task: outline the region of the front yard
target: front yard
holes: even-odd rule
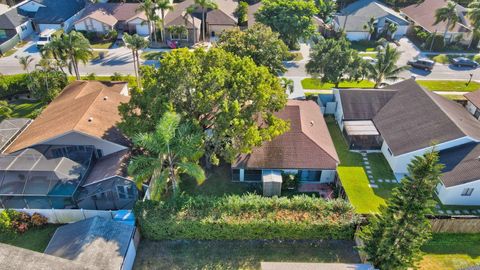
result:
[[[428,90],[433,91],[459,92],[472,92],[480,89],[480,83],[473,81],[467,85],[468,81],[446,80],[416,80],[419,84]]]
[[[336,241],[332,240],[314,241],[266,241],[260,240],[244,241],[152,241],[143,240],[140,245],[135,262],[134,269],[245,269],[260,269],[261,261],[272,262],[304,262],[359,263],[360,261],[353,241]]]
[[[335,85],[331,83],[322,83],[319,79],[311,78],[306,78],[301,81],[302,86],[304,89],[321,90],[329,90],[335,87]],[[374,87],[374,83],[370,81],[366,80],[365,80],[357,82],[355,81],[345,81],[340,83],[338,88],[372,88]]]

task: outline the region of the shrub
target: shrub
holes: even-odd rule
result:
[[[0,75],[0,98],[10,97],[11,96],[17,94],[23,93],[28,91],[27,85],[28,79],[26,78],[27,74],[17,74],[13,75]]]
[[[336,200],[328,201],[303,195],[290,198],[282,197],[269,198],[251,194],[240,196],[236,195],[221,197],[210,197],[200,196],[196,197],[180,196],[172,200],[159,202],[151,201],[138,201],[134,210],[144,237],[154,240],[169,239],[236,240],[259,239],[352,239],[357,218],[351,205],[343,200]]]
[[[445,47],[444,40],[443,36],[439,35],[434,35],[436,36],[430,35],[426,40],[425,45],[425,49],[430,50],[430,47],[432,51],[442,51],[444,48]],[[434,42],[432,47],[432,39],[434,36]]]
[[[282,190],[293,189],[297,189],[300,181],[299,180],[299,175],[297,174],[284,174],[286,173],[282,174]]]
[[[23,233],[27,231],[31,226],[39,227],[44,225],[48,222],[47,218],[38,213],[35,213],[31,216],[26,213],[16,211],[10,209],[6,209],[0,213],[0,232],[5,233]]]
[[[41,227],[47,224],[48,223],[48,219],[40,214],[38,213],[34,213],[31,217],[31,222],[33,226],[37,227]]]

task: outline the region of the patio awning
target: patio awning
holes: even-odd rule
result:
[[[371,120],[366,120],[364,121],[344,121],[344,127],[346,131],[349,136],[376,136],[380,135],[374,124]]]

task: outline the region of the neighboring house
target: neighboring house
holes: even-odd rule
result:
[[[73,24],[80,16],[85,7],[87,0],[31,0],[26,3],[18,7],[21,13],[30,17],[33,21],[36,32],[42,32],[48,29],[62,29],[67,32],[71,30]]]
[[[339,162],[339,159],[325,121],[317,104],[312,101],[307,101],[289,100],[286,107],[281,111],[274,114],[280,118],[290,122],[290,130],[270,141],[264,142],[261,146],[254,148],[250,154],[243,154],[237,157],[232,166],[232,173],[233,181],[250,182],[281,181],[281,173],[294,174],[298,174],[300,181],[310,183],[330,183],[334,181],[336,176],[336,169]]]
[[[433,149],[440,151],[444,162],[450,162],[444,171],[446,175],[442,179],[444,186],[449,188],[442,190],[443,194],[438,196],[444,204],[449,204],[454,200],[445,198],[461,198],[463,193],[458,191],[467,181],[456,173],[447,173],[462,168],[451,165],[455,160],[445,158],[445,151],[451,151],[456,147],[463,147],[470,143],[477,144],[480,140],[480,121],[476,121],[466,109],[457,103],[425,89],[418,85],[412,78],[389,86],[383,89],[367,90],[334,90],[337,107],[335,117],[340,127],[350,143],[355,142],[353,149],[370,150],[378,150],[382,152],[396,176],[401,177],[407,173],[407,167],[413,158]],[[457,199],[458,204],[472,204],[473,200],[465,199]],[[463,151],[464,154],[462,158],[467,164],[473,158]],[[459,178],[452,179],[451,174]],[[476,192],[480,192],[479,188]]]
[[[3,54],[14,47],[20,40],[23,40],[33,33],[33,28],[31,22],[29,18],[18,13],[17,8],[13,8],[0,15],[0,55]]]
[[[388,24],[393,24],[397,25],[397,30],[394,34],[394,38],[398,39],[406,34],[408,28],[410,23],[402,17],[399,13],[379,2],[374,0],[360,0],[355,2],[354,2],[343,9],[335,17],[333,21],[334,29],[337,31],[345,31],[347,39],[352,41],[365,40],[369,40],[371,37],[369,30],[365,27],[372,17],[375,19],[374,27],[375,31],[373,37],[387,30]]]
[[[51,255],[65,259],[77,265],[83,265],[92,269],[119,270],[129,270],[133,268],[133,264],[135,259],[137,246],[134,240],[136,230],[135,226],[117,221],[107,219],[97,216],[85,220],[61,226],[55,232],[44,252],[46,255]]]
[[[26,123],[19,128],[24,130],[16,137],[19,132],[11,133],[0,129],[7,142],[11,142],[0,157],[0,208],[29,208],[33,209],[52,208],[60,209],[67,208],[79,208],[104,210],[131,209],[139,195],[134,183],[126,177],[125,167],[128,160],[130,143],[115,126],[121,119],[118,110],[118,106],[129,101],[127,83],[118,82],[76,81],[67,86],[57,98],[30,124]]]
[[[205,22],[202,22],[202,13],[201,8],[197,8],[196,12],[193,13],[193,17],[186,13],[187,7],[194,5],[194,0],[187,0],[183,2],[175,4],[173,10],[167,12],[165,19],[165,24],[167,28],[170,26],[186,26],[188,34],[179,35],[166,31],[166,36],[168,40],[180,41],[189,44],[193,44],[197,42],[201,39],[201,31],[203,23],[205,23],[207,35],[207,40],[214,39],[223,31],[237,26],[237,20],[234,15],[235,10],[238,6],[238,2],[234,0],[217,0],[218,9],[207,11]],[[196,41],[194,38],[196,35]]]
[[[419,26],[429,33],[436,33],[439,35],[443,35],[445,31],[447,23],[446,21],[440,22],[434,26],[436,10],[447,5],[447,0],[426,0],[418,4],[413,4],[402,9],[401,10],[402,15],[408,20],[413,22],[412,26]],[[454,27],[449,29],[444,39],[451,41],[455,40],[459,37],[461,44],[469,45],[473,38],[473,29],[467,16],[468,10],[464,7],[458,4],[456,5],[457,13],[460,18],[460,22],[457,22]]]
[[[480,89],[479,91],[471,92],[464,95],[465,96],[467,100],[467,104],[466,107],[469,112],[477,119],[480,120]]]
[[[104,34],[114,29],[120,32],[127,32],[131,34],[138,34],[144,36],[148,36],[150,33],[145,12],[139,11],[140,3],[96,3],[88,5],[82,13],[81,18],[74,23],[74,28],[78,31],[83,31],[94,32]]]
[[[262,3],[260,2],[257,3],[252,5],[249,5],[248,9],[247,18],[247,24],[249,28],[253,26],[256,22],[255,15],[262,5]]]

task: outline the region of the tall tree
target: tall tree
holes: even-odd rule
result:
[[[141,185],[150,180],[151,199],[158,200],[166,188],[171,188],[175,197],[178,193],[178,184],[181,174],[186,174],[191,176],[196,179],[199,184],[205,180],[205,175],[203,170],[198,164],[198,160],[203,156],[202,145],[202,134],[199,128],[188,122],[181,122],[180,116],[172,112],[166,112],[162,117],[156,127],[154,132],[137,134],[133,139],[134,145],[144,151],[144,155],[134,157],[128,169],[129,173],[134,176],[137,185]]]
[[[330,22],[337,10],[337,2],[333,0],[315,0],[316,5],[318,9],[318,16],[325,22]]]
[[[472,22],[474,32],[473,33],[471,41],[469,45],[469,47],[471,47],[474,39],[480,35],[480,0],[473,0],[468,6],[468,16],[469,18]]]
[[[195,23],[196,19],[194,15],[197,9],[197,7],[194,3],[193,5],[188,6],[186,10],[186,15],[188,15],[191,17],[193,28],[193,35],[194,43],[198,42],[196,27]]]
[[[306,69],[309,74],[316,78],[321,77],[321,82],[327,82],[334,83],[336,88],[341,81],[347,78],[352,79],[359,74],[356,69],[361,62],[359,57],[357,51],[350,48],[350,42],[343,37],[339,39],[325,39],[321,40],[312,48],[309,62],[306,65]]]
[[[65,88],[68,83],[68,79],[65,73],[58,70],[48,68],[44,69],[37,69],[32,72],[32,79],[31,83],[33,87],[32,92],[33,97],[41,101],[45,104],[47,104],[57,97],[60,92]]]
[[[300,38],[309,38],[315,31],[315,27],[313,23],[313,16],[318,13],[318,11],[313,1],[314,0],[262,0],[263,5],[255,15],[257,21],[271,27],[272,29],[280,34],[280,38],[287,44],[290,49],[294,49],[298,47],[298,42]]]
[[[152,34],[153,36],[153,40],[157,43],[157,39],[155,26],[155,22],[159,20],[159,19],[156,12],[157,10],[156,3],[152,0],[143,0],[145,1],[140,1],[140,5],[138,6],[137,11],[142,11],[144,12],[147,19],[147,24],[149,32],[149,37],[151,41],[152,39]]]
[[[30,82],[27,83],[27,87],[30,93],[32,89],[31,86],[31,78],[30,69],[29,71],[30,66],[33,61],[33,58],[29,55],[25,56],[21,56],[23,57],[14,56],[18,59],[19,63],[24,71],[26,71],[29,78]]]
[[[166,11],[173,10],[173,6],[170,1],[171,0],[157,0],[156,4],[156,8],[160,10],[161,14],[162,35],[162,41],[166,41],[165,33],[166,33],[165,23],[165,19]]]
[[[401,270],[411,268],[421,257],[421,246],[431,237],[431,226],[426,215],[431,214],[431,210],[434,206],[433,197],[434,190],[440,179],[441,171],[443,166],[438,163],[439,161],[438,153],[434,151],[430,151],[421,156],[415,157],[408,166],[408,175],[404,177],[399,187],[395,188],[387,203],[387,207],[382,210],[380,215],[376,215],[370,220],[370,224],[364,227],[361,232],[360,237],[364,240],[364,244],[363,250],[367,253],[368,259],[376,268],[382,269]]]
[[[131,49],[134,67],[135,74],[137,83],[137,87],[141,88],[141,81],[139,72],[140,66],[139,54],[138,51],[148,46],[148,41],[147,41],[143,38],[137,34],[131,35],[130,35],[126,32],[123,37],[124,42],[127,47],[127,48]]]
[[[200,7],[202,15],[202,40],[205,41],[206,41],[206,37],[207,33],[206,34],[207,29],[206,18],[206,14],[208,10],[218,9],[218,7],[217,3],[213,0],[195,0],[195,4],[199,7]]]
[[[377,60],[375,63],[368,66],[369,78],[375,82],[375,88],[378,88],[384,84],[386,80],[391,81],[395,81],[400,79],[399,74],[407,68],[403,66],[398,67],[396,64],[402,54],[393,47],[388,44],[385,48],[381,48],[377,53]]]
[[[218,46],[226,51],[242,57],[251,57],[256,64],[266,66],[274,74],[278,74],[284,72],[286,69],[283,63],[290,55],[288,48],[283,41],[279,39],[279,35],[271,30],[271,28],[262,24],[255,24],[244,32],[237,28],[225,31],[221,34],[217,43]]]
[[[446,6],[440,8],[435,11],[435,20],[434,25],[436,25],[441,22],[446,22],[446,28],[445,26],[444,36],[443,34],[445,41],[449,29],[453,29],[455,27],[456,23],[460,21],[461,20],[457,11],[457,3],[454,2],[449,0]]]
[[[207,51],[200,49],[193,51],[182,48],[165,54],[160,64],[160,69],[146,66],[142,68],[143,82],[143,91],[132,91],[132,96],[129,103],[120,106],[120,110],[123,120],[119,125],[123,132],[130,136],[140,132],[152,132],[164,112],[174,109],[178,113],[186,120],[197,122],[203,131],[205,155],[213,164],[218,164],[220,156],[228,161],[232,161],[239,153],[248,153],[254,147],[281,134],[288,129],[288,123],[274,116],[274,112],[281,110],[286,104],[286,94],[279,81],[278,77],[272,74],[264,67],[259,67],[249,58],[242,58],[213,47]]]
[[[247,24],[248,18],[248,7],[249,7],[248,3],[242,0],[240,1],[239,1],[238,5],[235,11],[235,17],[237,18],[239,27],[240,26],[244,26]]]
[[[363,26],[364,29],[368,31],[369,35],[368,40],[371,40],[373,35],[375,32],[375,20],[377,20],[373,17],[371,17],[367,23]]]

